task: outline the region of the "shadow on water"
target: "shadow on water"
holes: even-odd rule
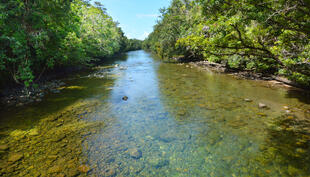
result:
[[[273,157],[275,158],[269,159],[269,163],[281,163],[282,165],[287,167],[287,172],[282,175],[293,176],[306,176],[310,174],[310,138],[310,120],[306,119],[300,120],[296,117],[292,115],[285,115],[280,117],[279,117],[274,126],[268,129],[268,137],[266,141],[266,148],[264,152],[266,157]]]
[[[281,105],[297,106],[301,103],[296,102],[293,98],[303,98],[303,96],[297,93],[291,98],[282,98],[288,90],[278,89],[273,90],[258,86],[254,81],[240,80],[235,80],[228,76],[202,72],[183,66],[178,66],[166,64],[161,64],[158,69],[158,79],[162,102],[165,108],[173,117],[178,122],[184,124],[190,124],[192,128],[192,143],[195,143],[200,151],[200,158],[204,157],[203,164],[200,171],[211,176],[223,176],[232,175],[243,176],[249,174],[260,176],[301,176],[309,174],[309,157],[303,156],[309,153],[309,142],[310,138],[309,133],[303,130],[309,131],[310,124],[307,120],[302,121],[300,118],[309,118],[309,114],[298,114],[298,118],[294,116],[294,120],[287,122],[278,117],[285,112]],[[263,110],[258,108],[258,102],[265,102],[272,108]],[[245,97],[251,99],[251,102],[244,101]],[[285,117],[292,118],[293,116],[286,116]],[[294,131],[290,128],[294,127]],[[278,128],[285,126],[285,128]]]
[[[87,161],[87,156],[82,152],[89,147],[83,143],[86,137],[96,132],[104,127],[102,120],[89,122],[85,120],[88,117],[96,117],[96,111],[104,102],[109,96],[117,76],[112,73],[113,71],[111,64],[118,63],[118,58],[125,62],[128,55],[121,55],[120,57],[116,57],[114,61],[110,61],[105,64],[95,68],[90,72],[84,72],[76,73],[69,77],[63,80],[67,85],[58,89],[62,91],[58,94],[48,94],[42,102],[22,107],[5,110],[0,113],[0,176],[22,176],[26,175],[33,176],[51,176],[64,174],[70,176],[84,175],[88,172],[90,167],[86,165]]]
[[[0,109],[0,131],[8,130],[9,129],[13,130],[17,128],[22,129],[28,129],[36,125],[39,120],[51,114],[56,113],[73,104],[81,100],[93,97],[104,99],[106,97],[110,94],[110,90],[107,90],[108,87],[112,87],[116,78],[111,77],[97,78],[91,77],[93,76],[88,77],[90,72],[95,72],[102,73],[109,72],[109,69],[101,70],[92,70],[71,74],[68,78],[63,80],[66,84],[66,86],[61,88],[61,94],[54,94],[50,93],[46,96],[42,102],[38,103],[31,104],[23,107],[16,107],[4,109]],[[118,62],[125,61],[129,58],[127,53],[122,53],[110,58],[106,58],[105,61],[100,62],[102,67],[112,65]]]
[[[39,120],[51,114],[56,113],[73,104],[80,100],[82,100],[91,97],[95,97],[108,95],[109,91],[104,90],[104,86],[108,85],[109,86],[113,85],[113,80],[109,79],[100,80],[98,79],[82,79],[76,78],[67,82],[67,86],[58,94],[48,94],[45,98],[43,102],[37,103],[23,107],[11,108],[2,112],[0,117],[0,130],[7,129],[11,129],[13,130],[17,128],[22,129],[28,129],[36,125]]]
[[[299,100],[301,102],[306,104],[310,104],[310,91],[299,90],[293,89],[291,89],[287,91],[286,97],[289,98],[295,98]]]

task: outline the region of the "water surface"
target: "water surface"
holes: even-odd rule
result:
[[[92,72],[74,74],[63,81],[68,85],[58,94],[49,94],[43,102],[20,108],[4,110],[0,114],[0,176],[141,176],[310,176],[310,97],[305,93],[271,86],[264,82],[235,79],[231,76],[202,71],[188,66],[161,62],[144,51],[135,51],[114,59],[104,66],[94,68]],[[269,109],[259,109],[258,103],[265,103]],[[121,100],[125,96],[129,97],[127,101]],[[245,99],[253,100],[248,103]]]

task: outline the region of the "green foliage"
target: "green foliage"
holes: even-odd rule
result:
[[[240,1],[226,0],[201,0],[189,1],[173,0],[169,8],[161,10],[162,14],[161,18],[148,38],[144,42],[143,47],[156,53],[163,58],[169,58],[174,55],[183,55],[192,60],[207,60],[215,62],[223,62],[227,61],[227,66],[236,69],[249,69],[261,72],[276,74],[281,74],[299,83],[310,86],[310,46],[310,2],[303,0],[296,1],[292,0],[284,1],[285,0],[275,1],[265,0],[261,1],[245,0]]]
[[[125,51],[133,51],[142,49],[142,43],[143,41],[136,39],[127,39],[126,42],[126,46]]]
[[[22,1],[10,0],[4,0],[0,2],[0,75],[10,75],[16,82],[29,87],[35,80],[39,78],[44,71],[59,67],[75,65],[87,65],[95,59],[110,56],[121,51],[130,50],[138,46],[131,47],[132,43],[127,44],[128,40],[124,35],[122,31],[107,13],[102,4],[98,3],[92,5],[85,1],[79,0],[43,0]]]

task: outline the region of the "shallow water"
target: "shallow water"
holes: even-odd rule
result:
[[[310,98],[308,94],[284,88],[273,87],[264,82],[235,79],[231,76],[208,72],[182,65],[160,62],[145,51],[134,51],[109,62],[106,66],[98,67],[88,73],[74,74],[64,81],[68,85],[58,94],[49,94],[43,102],[20,108],[4,110],[0,114],[0,176],[130,176],[310,176]],[[269,109],[259,109],[258,103],[265,103]],[[125,96],[129,96],[127,102],[121,99]],[[117,63],[120,67],[112,67]],[[252,99],[247,103],[245,99]]]

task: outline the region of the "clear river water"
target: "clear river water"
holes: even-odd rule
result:
[[[275,87],[264,81],[257,81],[238,79],[228,75],[205,71],[186,65],[162,62],[145,51],[134,51],[114,58],[103,65],[94,68],[90,71],[73,74],[62,81],[67,84],[60,88],[60,93],[49,93],[42,102],[16,108],[4,109],[0,111],[0,176],[156,176],[163,177],[212,176],[216,177],[225,176],[310,176],[310,94],[282,87]],[[268,108],[259,108],[258,103],[266,104]]]

